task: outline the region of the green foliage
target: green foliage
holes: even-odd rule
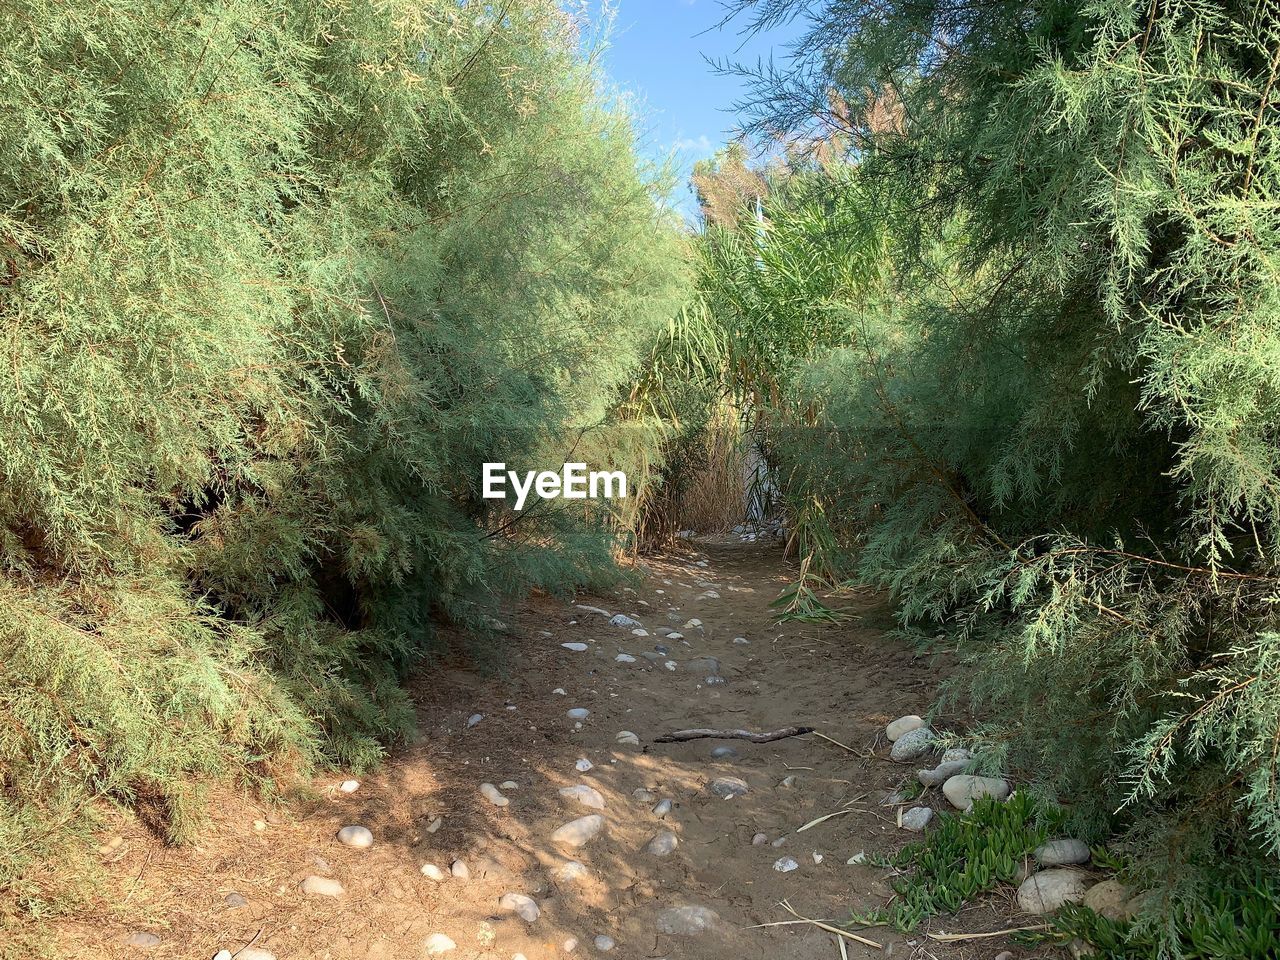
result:
[[[0,301],[8,374],[0,391],[0,769],[0,883],[31,911],[52,895],[26,866],[48,856],[101,798],[146,808],[174,841],[188,838],[199,815],[192,791],[207,777],[241,775],[261,785],[320,760],[366,767],[411,726],[411,707],[398,682],[431,648],[435,622],[482,629],[500,602],[538,584],[561,592],[609,572],[613,516],[589,505],[544,502],[515,519],[501,503],[480,498],[480,463],[499,459],[520,470],[577,459],[641,470],[652,438],[612,419],[620,387],[681,298],[682,244],[662,201],[663,175],[637,164],[628,116],[598,84],[571,19],[551,0],[488,8],[442,0],[352,6],[327,0],[235,0],[177,8],[147,0],[55,3],[27,0],[1,8]]]
[[[956,914],[964,904],[1001,883],[1015,883],[1019,869],[1029,862],[1032,851],[1046,840],[1048,820],[1043,809],[1028,795],[1018,791],[1006,803],[980,797],[967,814],[943,814],[925,839],[902,849],[894,859],[894,864],[909,871],[893,883],[897,897],[886,907],[869,916],[855,918],[861,923],[885,923],[904,931],[912,931],[923,921],[940,913]]]
[[[749,371],[727,364],[726,386],[748,399],[811,566],[835,581],[853,575],[894,592],[903,632],[923,645],[947,643],[967,662],[947,696],[971,701],[985,721],[972,732],[986,763],[1023,773],[1033,795],[1062,804],[1072,830],[1093,841],[1120,833],[1139,887],[1156,886],[1192,916],[1222,870],[1275,871],[1280,850],[1280,667],[1276,605],[1280,580],[1280,405],[1275,359],[1280,353],[1280,221],[1274,214],[1280,187],[1280,18],[1272,1],[1151,4],[1010,0],[977,3],[745,0],[737,4],[758,27],[798,16],[809,25],[790,64],[758,71],[745,107],[758,134],[791,133],[791,155],[749,217],[720,218],[706,230],[700,291]]]
[[[1084,955],[1104,960],[1158,960],[1171,954],[1185,960],[1263,960],[1274,957],[1280,938],[1280,886],[1275,877],[1258,871],[1251,874],[1236,874],[1220,880],[1189,912],[1174,904],[1162,911],[1163,918],[1153,930],[1153,924],[1109,919],[1081,906],[1067,906],[1053,916],[1051,933],[1027,935],[1028,943],[1084,941],[1089,945]]]

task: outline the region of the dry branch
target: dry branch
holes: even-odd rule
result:
[[[699,728],[675,731],[655,738],[654,743],[684,742],[698,739],[733,739],[744,740],[756,743],[765,743],[807,734],[814,732],[812,727],[791,726],[765,733],[757,733],[740,729],[721,729]]]

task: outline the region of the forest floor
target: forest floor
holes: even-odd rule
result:
[[[427,671],[413,687],[423,736],[345,794],[342,774],[319,777],[303,795],[269,807],[242,794],[216,796],[211,821],[197,847],[168,848],[135,819],[122,817],[98,838],[110,878],[88,909],[52,925],[53,947],[69,957],[209,958],[224,949],[245,960],[418,960],[433,933],[456,942],[446,960],[554,960],[576,938],[574,956],[687,960],[841,960],[833,934],[795,920],[787,904],[803,917],[838,921],[887,901],[892,870],[847,862],[856,853],[888,854],[920,836],[897,827],[898,807],[884,801],[919,765],[891,763],[883,726],[901,714],[924,713],[949,665],[945,658],[920,659],[884,634],[890,619],[883,601],[868,592],[845,599],[855,617],[838,625],[778,624],[767,605],[789,580],[778,545],[700,541],[675,554],[640,562],[635,583],[608,597],[577,597],[577,602],[641,620],[647,637],[608,624],[606,617],[560,600],[538,597],[509,618],[510,666],[503,672],[483,672],[463,660]],[[846,940],[847,957],[989,960],[1006,949],[1029,957],[1002,936],[957,942],[932,940],[929,934],[993,931],[1019,925],[1011,891],[1003,891],[907,936],[881,927],[857,931],[880,949]],[[808,724],[823,733],[762,744],[709,740],[661,745],[655,736],[686,727],[769,729]],[[684,904],[711,908],[721,921],[701,936],[674,936],[658,931],[659,911]],[[600,812],[606,823],[602,833],[577,851],[558,848],[549,835],[566,821]],[[534,898],[541,914],[532,924],[502,909],[498,900],[509,891]],[[606,801],[601,812],[560,797],[558,789],[578,784],[593,786]],[[355,850],[337,842],[336,831],[354,823],[373,831],[373,847]],[[344,892],[336,898],[303,894],[300,883],[311,874],[338,880]],[[741,777],[748,793],[725,801],[707,789],[714,777]],[[680,845],[664,858],[645,849],[662,829],[675,832]],[[509,781],[505,808],[489,803],[477,788]],[[562,879],[558,868],[572,859],[586,865],[582,879]],[[708,669],[697,657],[717,657],[724,683],[707,683]],[[938,789],[916,802],[948,810]],[[470,879],[448,876],[455,859],[468,864]],[[144,950],[126,940],[149,933],[159,942]],[[663,797],[674,803],[664,820],[651,811]],[[447,875],[437,882],[420,872],[430,862]],[[565,714],[572,707],[591,711],[579,726]],[[799,868],[779,873],[774,862],[789,855]],[[712,749],[728,745],[737,756],[712,760]],[[601,934],[617,943],[606,955],[594,943]],[[638,746],[616,742],[623,730],[637,734]],[[663,627],[684,633],[684,641],[658,635]],[[837,813],[817,826],[798,832],[810,820]]]

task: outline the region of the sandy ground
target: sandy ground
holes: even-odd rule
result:
[[[873,595],[848,601],[858,616],[836,627],[776,623],[767,606],[788,579],[777,545],[707,542],[640,565],[640,587],[576,602],[634,616],[650,634],[640,637],[570,603],[541,597],[510,618],[511,665],[504,675],[486,674],[462,663],[425,674],[415,685],[423,736],[348,795],[337,788],[345,776],[330,774],[314,782],[310,797],[268,807],[248,796],[220,796],[205,841],[195,848],[166,848],[134,820],[122,821],[98,840],[123,839],[102,857],[113,880],[96,903],[51,931],[65,956],[99,958],[207,958],[251,946],[285,960],[419,960],[429,935],[441,932],[457,943],[447,960],[554,960],[575,937],[574,957],[809,960],[872,957],[989,960],[1010,947],[1003,937],[957,942],[932,941],[928,933],[999,930],[1019,923],[1005,890],[908,936],[881,927],[857,931],[880,949],[846,940],[844,955],[831,933],[793,920],[784,903],[806,917],[840,922],[891,897],[890,870],[846,863],[856,853],[889,853],[918,836],[896,827],[897,808],[882,802],[916,767],[891,763],[882,727],[897,716],[925,712],[948,663],[918,659],[884,635],[889,613]],[[583,783],[605,797],[605,832],[577,852],[560,849],[548,839],[556,826],[594,811],[562,799],[557,788]],[[688,727],[773,729],[793,724],[814,726],[821,734],[757,745],[737,740],[654,744],[657,735]],[[711,907],[722,921],[713,932],[693,937],[667,936],[656,928],[658,911],[679,904]],[[532,924],[500,909],[499,898],[508,891],[532,896],[542,913]],[[337,879],[346,891],[339,899],[304,895],[299,883],[312,874]],[[376,840],[368,851],[344,847],[334,837],[348,823],[368,826]],[[738,776],[750,786],[747,795],[724,801],[708,791],[711,779]],[[666,828],[678,834],[678,849],[661,859],[645,851],[649,840]],[[460,858],[472,877],[434,882],[420,872],[427,862],[446,871]],[[509,805],[499,808],[478,795],[479,784],[508,782]],[[707,683],[707,671],[687,669],[698,655],[719,658],[723,683]],[[562,882],[555,870],[571,858],[587,866],[585,880]],[[661,821],[637,790],[673,800],[673,811]],[[124,941],[139,931],[155,934],[161,942],[145,951]],[[728,743],[738,756],[713,761],[710,751]],[[921,802],[946,810],[946,800],[931,789]],[[579,727],[565,713],[576,706],[591,711]],[[656,663],[641,656],[657,644],[670,648]],[[786,855],[799,869],[781,874],[773,864]],[[617,942],[606,955],[593,944],[599,934]],[[638,735],[639,746],[615,742],[624,729]],[[840,814],[802,833],[797,828],[833,812]],[[685,641],[659,636],[660,626],[681,631]],[[585,653],[564,649],[565,642],[587,643]],[[681,629],[690,617],[702,620],[703,628]],[[594,766],[584,774],[574,767],[584,757]],[[264,960],[247,950],[240,960]]]

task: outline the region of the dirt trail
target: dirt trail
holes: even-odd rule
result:
[[[841,957],[832,935],[808,925],[757,926],[793,919],[781,904],[785,899],[806,918],[836,919],[883,902],[890,893],[884,868],[846,863],[853,854],[890,852],[916,836],[900,829],[885,796],[914,774],[914,766],[890,763],[882,727],[897,716],[927,709],[940,671],[883,637],[888,614],[873,597],[861,602],[858,619],[833,628],[774,623],[767,606],[787,579],[778,548],[773,545],[702,543],[679,556],[647,561],[639,589],[577,602],[638,618],[648,636],[609,625],[605,617],[560,601],[536,600],[511,619],[515,660],[505,677],[458,668],[427,674],[416,687],[423,737],[349,794],[340,791],[341,775],[317,780],[312,798],[268,809],[244,797],[224,797],[203,843],[194,849],[167,849],[133,821],[116,827],[123,842],[101,853],[116,880],[91,915],[56,927],[60,947],[73,957],[202,958],[251,946],[284,960],[419,960],[429,935],[444,934],[457,944],[448,960],[549,960],[566,957],[565,940],[578,940],[573,956],[718,960],[747,956],[793,960]],[[1008,946],[999,939],[944,944],[879,928],[862,932],[884,949],[847,942],[848,957],[989,958]],[[849,749],[811,735],[761,745],[726,740],[654,745],[654,736],[684,727],[772,728],[809,724]],[[561,823],[596,812],[560,797],[558,788],[587,783],[605,797],[605,832],[579,851],[558,849],[549,836]],[[659,933],[658,911],[680,905],[708,906],[723,922],[701,937]],[[1002,927],[1002,904],[988,902],[931,928],[985,930]],[[542,914],[531,924],[499,908],[508,891],[532,896]],[[339,899],[304,895],[299,883],[312,874],[337,879],[346,891]],[[339,845],[334,833],[348,823],[365,825],[376,839],[370,850]],[[722,775],[746,780],[748,793],[726,801],[709,792],[709,782]],[[420,869],[429,862],[447,873],[455,859],[467,863],[471,879],[430,880]],[[646,844],[664,828],[678,835],[679,847],[666,858],[647,853]],[[515,781],[501,809],[479,796],[479,784]],[[586,865],[585,879],[561,880],[557,869],[572,858]],[[123,941],[136,932],[153,932],[161,942],[144,951]],[[708,682],[709,670],[696,657],[717,657],[723,682]],[[662,797],[674,802],[665,820],[651,812]],[[591,711],[579,728],[565,711],[580,707]],[[837,811],[847,811],[805,832],[796,828]],[[773,869],[784,855],[799,863],[791,873]],[[594,945],[599,934],[617,942],[607,955]],[[712,760],[712,749],[728,745],[737,756]],[[623,730],[637,734],[639,746],[615,741]],[[945,809],[935,789],[921,801]],[[661,637],[659,627],[677,630],[685,639]],[[570,651],[563,643],[586,643],[585,652]]]

